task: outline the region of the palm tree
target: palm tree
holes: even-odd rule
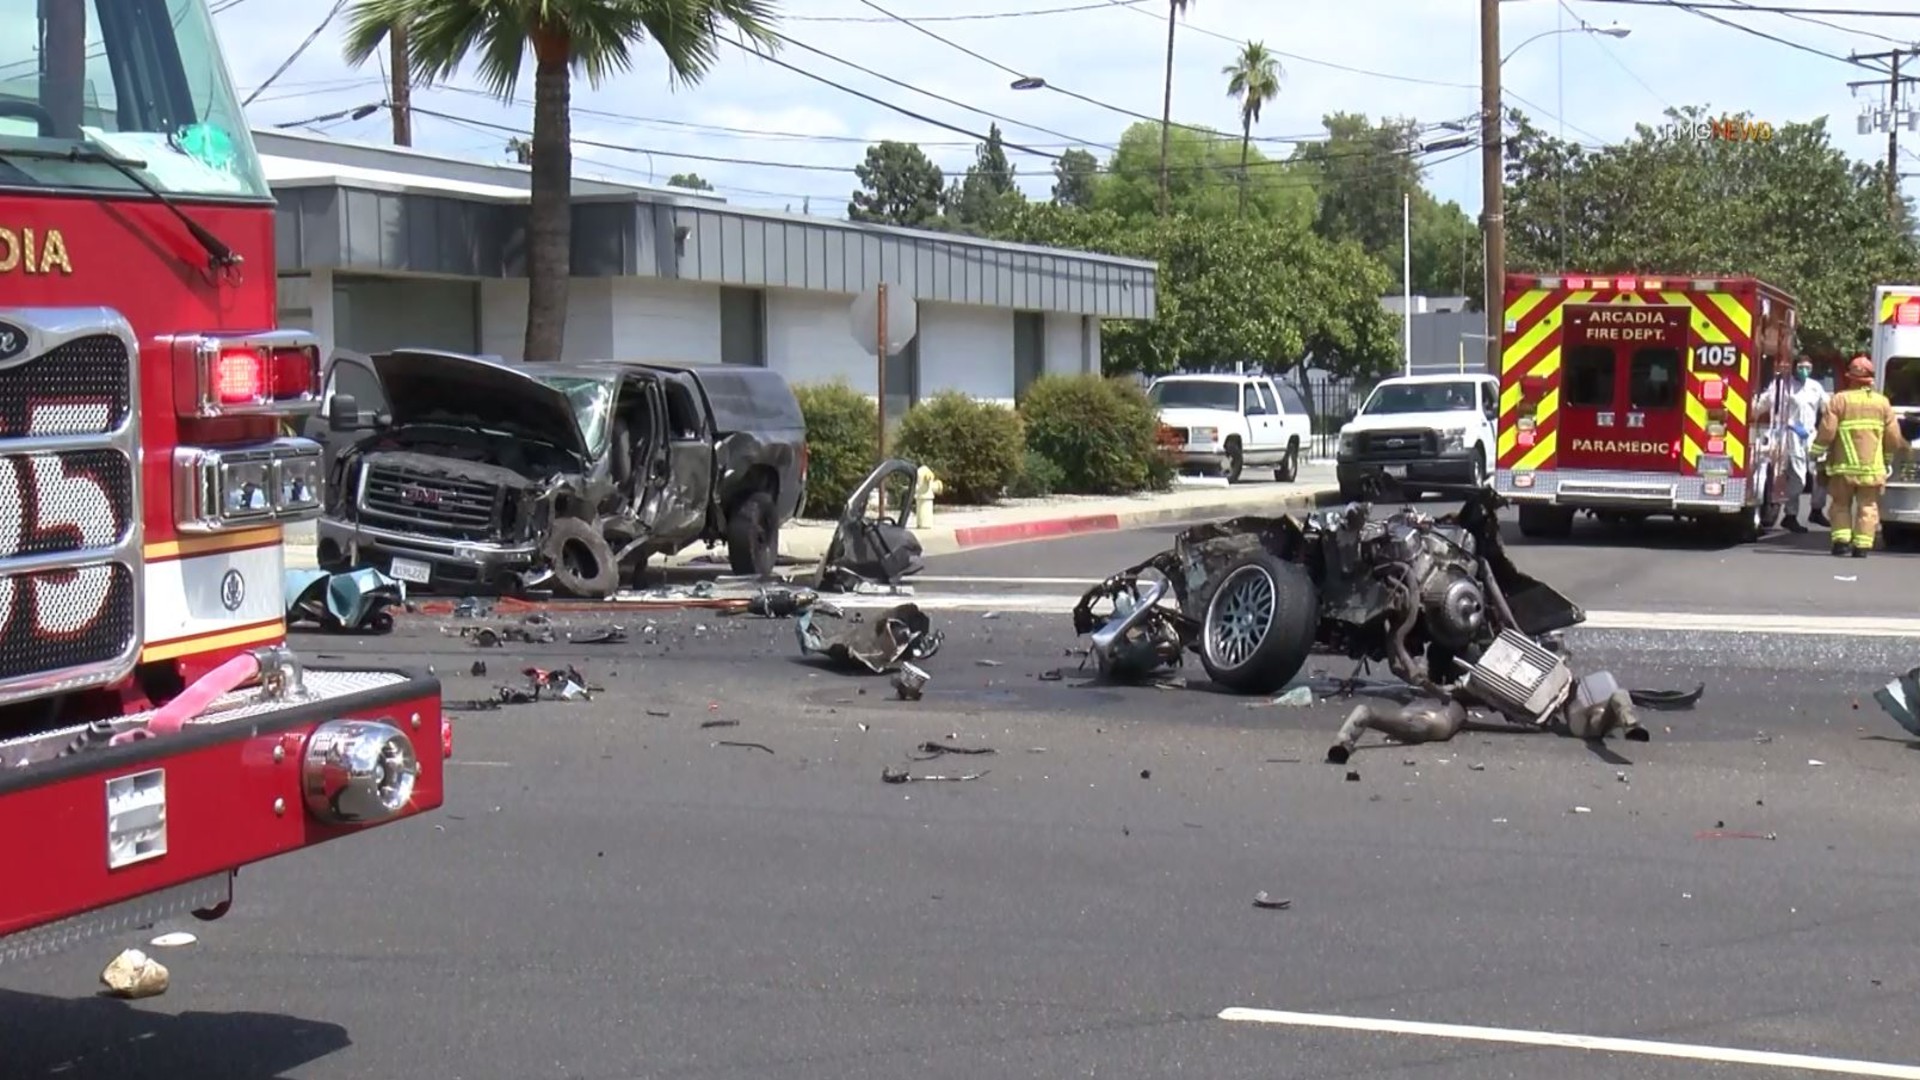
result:
[[[346,36],[345,57],[355,65],[365,64],[395,27],[405,28],[408,60],[418,82],[427,83],[451,77],[471,54],[487,91],[509,102],[521,81],[524,60],[530,51],[535,61],[527,263],[530,295],[523,356],[529,360],[559,360],[562,354],[570,272],[571,178],[570,92],[574,73],[583,73],[592,87],[632,66],[634,44],[651,40],[665,57],[673,85],[696,84],[717,59],[723,24],[730,24],[753,44],[774,48],[775,0],[354,0]]]
[[[1244,218],[1248,188],[1248,167],[1251,127],[1259,120],[1263,106],[1279,94],[1282,71],[1275,55],[1260,42],[1248,42],[1234,62],[1223,68],[1221,73],[1229,76],[1228,96],[1240,99],[1243,130],[1243,143],[1240,172],[1239,215]]]
[[[1176,16],[1183,16],[1196,0],[1168,0],[1169,5],[1166,59],[1160,155],[1159,214],[1164,217],[1169,211],[1169,190],[1168,161],[1170,146],[1171,89],[1173,70],[1176,23]]]

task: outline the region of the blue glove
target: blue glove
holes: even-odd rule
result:
[[[1809,431],[1803,424],[1796,420],[1790,424],[1790,430],[1799,438],[1804,441],[1809,437]]]

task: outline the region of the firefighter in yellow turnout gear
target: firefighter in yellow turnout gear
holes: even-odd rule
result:
[[[1828,492],[1832,501],[1829,513],[1833,555],[1864,558],[1872,548],[1879,523],[1879,503],[1888,478],[1888,456],[1908,451],[1909,447],[1888,398],[1873,389],[1874,366],[1865,355],[1853,358],[1844,373],[1848,387],[1830,398],[1823,412],[1809,453],[1826,475]]]

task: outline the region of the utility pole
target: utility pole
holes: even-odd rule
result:
[[[402,25],[396,24],[389,33],[391,52],[391,82],[390,95],[394,145],[411,147],[410,68],[407,52],[407,29]]]
[[[1883,127],[1888,136],[1886,187],[1890,213],[1897,214],[1901,205],[1898,132],[1903,121],[1912,130],[1920,130],[1920,110],[1908,108],[1904,117],[1900,105],[1902,88],[1907,84],[1920,83],[1920,77],[1901,74],[1902,60],[1920,57],[1920,47],[1873,54],[1854,54],[1850,59],[1857,63],[1881,62],[1887,64],[1887,78],[1852,82],[1847,85],[1855,91],[1864,86],[1886,86],[1888,90],[1888,105],[1885,111],[1871,110],[1862,112],[1859,123],[1860,133],[1866,134]]]
[[[1482,223],[1485,238],[1484,297],[1486,345],[1486,371],[1499,376],[1504,323],[1505,234],[1504,213],[1503,124],[1499,11],[1499,0],[1480,0],[1481,100],[1481,132],[1483,200]]]

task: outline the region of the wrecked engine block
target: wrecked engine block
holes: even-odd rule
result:
[[[1244,517],[1188,529],[1178,536],[1172,549],[1115,575],[1086,593],[1074,613],[1076,632],[1090,637],[1091,651],[1105,677],[1134,680],[1182,663],[1185,653],[1197,652],[1212,682],[1239,693],[1272,693],[1294,680],[1315,650],[1342,654],[1363,664],[1385,662],[1399,679],[1444,702],[1459,696],[1524,724],[1543,725],[1570,699],[1576,684],[1556,634],[1584,620],[1584,613],[1555,590],[1518,570],[1502,548],[1497,519],[1499,496],[1482,490],[1469,497],[1459,511],[1439,518],[1410,507],[1377,519],[1364,502],[1295,518]]]

